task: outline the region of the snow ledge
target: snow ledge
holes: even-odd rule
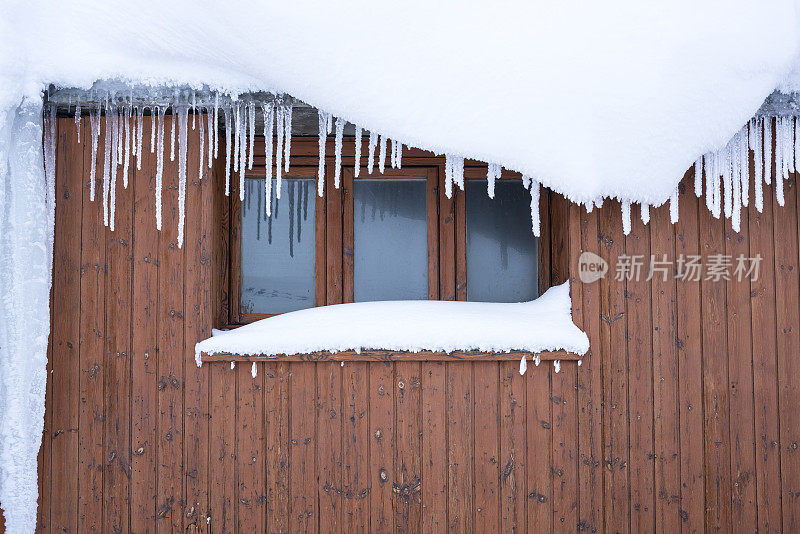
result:
[[[382,350],[417,352],[426,351],[450,353],[460,351],[474,351],[500,353],[523,351],[534,353],[561,350],[583,356],[589,349],[589,338],[572,322],[569,282],[551,288],[535,300],[521,303],[490,303],[443,301],[391,301],[342,304],[312,308],[264,319],[231,331],[221,332],[197,344],[195,348],[197,365],[202,365],[201,354],[229,353],[246,356],[271,356],[329,352]]]

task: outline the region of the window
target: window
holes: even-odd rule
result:
[[[309,140],[306,147],[301,140],[293,145],[292,171],[283,175],[280,200],[276,196],[277,184],[273,178],[272,217],[266,217],[264,167],[247,171],[243,203],[235,191],[227,199],[230,216],[226,230],[230,249],[230,270],[227,276],[229,309],[222,311],[230,325],[241,324],[285,312],[326,304],[381,300],[437,299],[514,302],[534,299],[539,293],[540,283],[549,281],[539,249],[544,245],[530,231],[530,194],[524,189],[518,176],[505,176],[496,183],[494,200],[487,197],[485,165],[465,168],[466,191],[454,187],[453,199],[444,195],[444,160],[418,150],[418,158],[406,151],[403,168],[368,174],[365,166],[355,178],[353,166],[342,168],[340,189],[333,187],[333,157],[327,161],[325,196],[317,196],[316,140]],[[352,155],[344,154],[343,162],[352,162]]]

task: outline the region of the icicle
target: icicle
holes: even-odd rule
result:
[[[592,212],[594,208],[594,203],[593,201],[589,201],[584,203],[584,206],[586,210],[587,214]]]
[[[650,205],[646,203],[641,203],[640,208],[641,215],[641,219],[642,221],[645,225],[649,223],[650,219]]]
[[[196,91],[192,91],[192,101],[191,105],[192,109],[192,130],[196,130]]]
[[[230,185],[231,155],[231,128],[232,130],[230,108],[226,106],[223,110],[225,123],[225,129],[226,143],[225,147],[226,151],[225,178],[225,195],[230,196]]]
[[[163,185],[164,149],[164,144],[165,118],[163,113],[159,109],[158,118],[158,122],[152,124],[152,131],[158,129],[156,167],[156,228],[161,231],[162,223],[162,207]],[[173,107],[173,117],[175,114],[175,110]]]
[[[396,169],[397,167],[397,141],[393,139],[389,142],[391,142],[391,152],[390,156],[391,168]]]
[[[531,211],[532,231],[535,237],[539,238],[541,233],[540,228],[540,182],[528,178],[529,187],[531,195]]]
[[[679,190],[678,185],[676,185],[674,191],[669,200],[670,204],[669,206],[670,216],[671,223],[674,224],[678,222],[679,218]]]
[[[445,193],[447,198],[452,198],[453,176],[453,156],[446,153],[445,158]]]
[[[741,205],[745,207],[749,206],[749,184],[750,180],[749,163],[749,150],[748,126],[741,130],[741,138],[739,144],[739,151],[740,163],[739,167],[740,173]]]
[[[324,192],[325,160],[325,153],[328,130],[328,125],[331,119],[331,115],[321,110],[318,110],[318,125],[319,129],[318,136],[319,160],[318,169],[318,182],[317,186],[318,190],[318,196],[322,197]]]
[[[205,134],[202,114],[199,121],[199,126],[200,148],[199,152],[200,154],[200,161],[198,173],[198,179],[202,180],[203,176],[204,160],[205,150],[204,152]],[[252,153],[252,147],[251,150]]]
[[[713,155],[709,153],[703,157],[704,166],[703,171],[705,175],[705,200],[708,211],[713,211],[714,194],[712,189],[713,183]]]
[[[92,141],[92,153],[90,171],[90,200],[95,201],[96,162],[97,158],[98,141],[99,135],[99,124],[100,120],[99,113],[99,105],[97,109],[90,109],[90,122]]]
[[[354,170],[354,176],[358,177],[360,173],[360,164],[362,143],[362,139],[363,131],[361,126],[355,124],[355,147]]]
[[[577,362],[577,366],[580,367],[582,366],[582,359],[579,359]]]
[[[493,199],[495,196],[495,181],[500,178],[502,171],[502,166],[497,164],[491,163],[487,167],[487,188],[488,196]]]
[[[763,132],[764,137],[763,141],[764,167],[764,179],[766,184],[769,185],[772,183],[773,170],[772,172],[773,162],[772,146],[773,142],[772,135],[772,118],[767,117],[763,124],[764,125]]]
[[[341,117],[337,117],[336,121],[335,142],[335,159],[334,180],[335,188],[338,189],[340,184],[341,165],[342,153],[343,133],[345,122]]]
[[[528,189],[530,188],[531,181],[530,177],[526,175],[522,175],[522,179],[521,177],[523,188]]]
[[[603,206],[604,201],[602,196],[600,197],[599,197],[594,201],[595,203],[595,207],[599,209],[601,209]]]
[[[234,172],[238,172],[239,160],[240,129],[241,120],[240,113],[240,103],[236,102],[234,106],[235,113],[234,120],[234,146],[233,150],[234,166],[233,168]]]
[[[213,138],[214,140],[214,159],[217,159],[218,155],[218,147],[219,143],[218,139],[219,127],[219,93],[218,90],[215,94],[214,106],[213,110],[214,132]]]
[[[453,168],[453,177],[454,181],[460,188],[463,192],[465,186],[464,179],[464,157],[458,157],[454,159]]]
[[[116,163],[119,165],[123,165],[123,145],[124,139],[122,134],[123,132],[122,115],[121,117],[122,108],[116,107],[113,115],[115,136],[116,141],[115,146]]]
[[[695,194],[699,199],[702,195],[702,170],[703,160],[702,156],[696,160],[694,164],[694,188]]]
[[[80,103],[77,103],[75,111],[75,117],[74,119],[76,127],[77,133],[77,141],[79,145],[81,141],[81,107]]]
[[[237,130],[240,136],[239,153],[239,196],[240,202],[244,201],[245,171],[247,160],[246,154],[247,152],[247,119],[246,115],[247,107],[242,110],[241,121],[237,124]]]
[[[252,170],[253,165],[254,153],[255,129],[255,103],[250,101],[249,108],[249,127],[250,131],[249,144],[248,169]]]
[[[106,108],[105,123],[104,152],[103,186],[103,196],[102,200],[103,204],[103,213],[104,225],[108,227],[109,219],[108,201],[109,199],[110,177],[111,153],[112,144],[111,133],[112,131],[108,108]]]
[[[131,112],[131,108],[124,108],[124,149],[123,172],[123,187],[127,190],[128,182],[129,162],[130,156],[131,134],[130,126]]]
[[[378,162],[379,168],[379,172],[383,175],[385,168],[385,163],[387,147],[387,138],[382,135],[379,138],[379,157]]]
[[[631,205],[630,201],[623,201],[621,204],[623,231],[624,235],[629,235],[631,230]]]
[[[230,369],[233,370],[235,367],[235,361],[231,361],[230,365]]]
[[[732,211],[732,192],[733,176],[731,152],[731,145],[730,143],[723,149],[722,158],[722,166],[721,173],[723,182],[724,206],[724,214],[726,218],[730,218]]]
[[[211,111],[206,107],[207,132],[208,136],[208,144],[207,165],[210,170],[212,167],[213,153],[214,137],[212,117]]]
[[[534,357],[534,362],[535,366],[539,366],[541,362],[541,358],[539,354],[535,354]]]
[[[378,135],[371,130],[369,134],[368,147],[368,158],[367,169],[369,174],[372,174],[374,167],[374,163],[375,149],[378,143]]]
[[[795,143],[794,134],[793,117],[784,117],[785,130],[784,139],[785,144],[784,155],[784,160],[786,163],[788,173],[795,173],[795,156],[794,151]]]
[[[290,169],[290,155],[292,132],[292,117],[293,107],[291,103],[289,103],[284,105],[283,122],[284,134],[283,138],[284,138],[284,169],[287,173]],[[331,126],[328,126],[328,133],[330,133]]]
[[[282,127],[284,123],[285,109],[281,104],[276,109],[276,123],[275,127],[277,131],[277,145],[275,149],[276,181],[276,198],[281,199],[281,187],[283,167],[283,152],[285,128]]]
[[[185,105],[178,109],[179,131],[179,157],[178,168],[179,191],[178,206],[179,210],[178,221],[178,248],[182,248],[184,236],[186,198],[187,164],[187,137],[188,109]],[[163,124],[159,135],[163,138]]]
[[[257,366],[255,361],[253,361],[251,367],[251,375],[254,380],[257,376]]]
[[[731,222],[732,228],[735,232],[740,232],[741,211],[742,205],[741,182],[741,179],[734,179],[732,185],[733,190]]]
[[[137,152],[137,170],[141,170],[142,152],[143,129],[144,119],[143,121],[144,107],[138,107],[137,120],[138,124],[137,129]]]
[[[156,131],[154,127],[155,121],[156,108],[151,106],[151,129],[150,146],[150,150],[151,154],[155,152],[156,140],[155,135]]]
[[[800,167],[800,121],[797,116],[794,119],[794,169],[797,171]]]
[[[397,147],[397,167],[398,169],[402,168],[403,143],[402,142],[398,142]]]
[[[265,156],[265,212],[268,217],[271,216],[271,200],[272,178],[273,152],[273,134],[274,108],[272,104],[262,103],[262,112],[264,120]]]
[[[176,124],[177,114],[173,105],[171,117],[172,117],[170,135],[170,161],[174,161],[175,157],[176,133]]]
[[[524,375],[526,373],[527,369],[527,364],[526,357],[523,355],[520,361],[519,372],[520,375]]]
[[[109,229],[113,232],[115,228],[115,218],[117,169],[119,152],[120,147],[119,142],[119,129],[118,110],[115,108],[111,110],[112,116],[112,137],[111,135],[112,150],[111,159],[112,159],[110,180],[109,189]]]
[[[776,195],[777,201],[780,206],[784,206],[785,202],[784,194],[783,173],[783,134],[784,130],[782,118],[776,119],[775,134],[775,149],[774,153],[775,165],[775,175],[774,173]]]
[[[553,363],[554,372],[557,373],[559,373],[561,368],[561,364],[560,360],[554,360]]]

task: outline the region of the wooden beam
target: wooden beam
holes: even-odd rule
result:
[[[519,360],[524,356],[532,360],[536,353],[544,361],[562,360],[567,361],[581,360],[583,356],[565,351],[546,351],[537,353],[526,351],[498,352],[464,351],[455,351],[450,353],[426,351],[415,352],[401,351],[372,350],[359,352],[351,351],[343,351],[337,352],[321,351],[301,354],[255,355],[234,354],[225,352],[211,354],[202,353],[201,362],[231,362],[280,361],[296,362],[305,361],[450,361],[508,361]]]

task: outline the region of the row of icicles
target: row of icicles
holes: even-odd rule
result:
[[[253,168],[256,135],[263,136],[265,159],[265,215],[271,217],[272,177],[277,181],[275,197],[280,200],[282,175],[289,171],[292,127],[292,103],[281,97],[265,101],[221,99],[218,93],[212,102],[198,103],[195,94],[181,102],[177,95],[174,102],[142,104],[134,104],[132,98],[121,102],[110,94],[89,109],[92,150],[90,173],[90,200],[95,201],[96,162],[102,123],[104,130],[102,194],[104,224],[114,231],[115,223],[115,202],[119,167],[123,187],[127,189],[130,168],[134,163],[140,171],[143,152],[144,122],[145,111],[149,110],[152,120],[150,131],[150,153],[156,154],[155,215],[157,229],[161,231],[164,157],[168,148],[170,161],[178,160],[178,246],[182,247],[184,236],[187,169],[187,139],[190,115],[192,130],[199,130],[200,158],[198,178],[202,180],[204,166],[212,167],[212,161],[220,156],[219,136],[222,130],[225,136],[225,194],[230,195],[231,179],[238,174],[240,200],[244,199],[245,171]],[[325,157],[327,136],[335,130],[334,154],[335,158],[334,185],[339,189],[342,164],[343,134],[346,120],[319,110],[319,140],[318,195],[323,196],[325,176]],[[369,130],[367,145],[367,172],[372,175],[377,154],[377,172],[384,173],[388,151],[391,168],[402,168],[403,143]],[[451,198],[453,183],[464,190],[464,157],[446,155],[445,176],[446,195]],[[535,236],[540,236],[539,211],[539,183],[523,175],[523,184],[531,193],[531,210],[532,230]],[[355,124],[355,145],[354,173],[357,178],[361,169],[363,128]],[[47,161],[55,152],[55,128],[48,126],[45,130],[45,162],[47,168],[53,168]],[[501,173],[501,165],[489,164],[487,175],[489,196],[494,199],[494,186]],[[81,142],[82,107],[78,103],[73,110],[77,131],[77,141]],[[45,123],[53,126],[57,103],[51,101],[45,108]],[[263,131],[256,132],[256,120],[259,113],[263,121]]]
[[[694,193],[699,198],[703,196],[704,176],[706,207],[717,220],[722,215],[731,220],[733,231],[739,232],[741,224],[741,209],[749,207],[751,174],[750,163],[750,151],[753,151],[753,202],[758,212],[762,213],[764,198],[763,186],[774,184],[777,202],[781,206],[785,205],[784,190],[784,181],[788,180],[790,174],[800,169],[800,121],[788,116],[778,116],[774,117],[754,117],[720,150],[704,154],[694,162]],[[621,202],[624,235],[629,235],[631,228],[631,202]],[[669,199],[671,223],[676,223],[679,217],[678,202],[678,186]],[[641,219],[646,225],[650,219],[650,205],[641,203]],[[602,206],[602,198],[601,201],[585,205],[590,212],[594,206]]]
[[[178,247],[182,246],[185,214],[187,162],[187,136],[190,115],[192,130],[199,130],[200,150],[199,179],[203,178],[203,167],[219,157],[221,128],[225,136],[225,193],[230,194],[231,172],[238,175],[240,201],[244,198],[245,171],[253,169],[255,138],[263,135],[265,154],[265,214],[271,217],[272,177],[277,181],[276,199],[280,197],[282,175],[290,169],[292,101],[281,96],[263,101],[214,97],[199,104],[194,96],[163,103],[134,104],[132,99],[120,102],[110,94],[89,109],[92,150],[90,177],[90,200],[95,200],[96,159],[101,126],[100,116],[105,114],[102,189],[104,222],[113,232],[118,166],[122,168],[121,176],[123,187],[127,188],[129,169],[135,159],[136,169],[141,169],[145,110],[149,110],[154,122],[150,132],[150,152],[156,154],[156,227],[161,230],[161,206],[165,152],[168,148],[171,162],[178,156],[179,188]],[[694,189],[697,196],[702,196],[704,175],[707,207],[716,219],[724,213],[736,231],[740,230],[741,212],[750,202],[750,177],[749,151],[754,151],[753,202],[760,213],[763,208],[763,184],[775,184],[777,203],[784,205],[784,181],[800,166],[795,162],[800,153],[800,121],[785,117],[771,117],[755,117],[747,124],[720,150],[702,155],[694,164]],[[362,137],[367,134],[366,172],[373,174],[377,155],[377,171],[384,173],[388,152],[391,168],[402,168],[403,143],[355,125],[354,175],[358,178],[361,168]],[[334,132],[334,186],[340,187],[344,119],[319,110],[319,141],[318,194],[324,193],[326,140]],[[445,154],[445,193],[450,199],[454,184],[464,190],[464,156]],[[524,174],[521,183],[531,194],[531,218],[533,235],[540,236],[539,207],[540,183]],[[495,182],[503,172],[501,165],[490,163],[487,167],[487,190],[489,197],[494,198]],[[55,158],[55,127],[49,126],[45,128],[45,161]],[[631,231],[631,201],[621,201],[624,235]],[[671,223],[678,221],[678,186],[669,199]],[[57,104],[51,103],[45,109],[47,126],[53,124]],[[650,218],[650,205],[643,203],[640,209],[641,219],[646,225]],[[79,143],[82,111],[79,103],[74,111]],[[588,212],[604,204],[601,198],[585,205]],[[263,120],[263,131],[256,132],[256,119],[259,114]],[[169,126],[169,148],[166,141],[167,122]]]

